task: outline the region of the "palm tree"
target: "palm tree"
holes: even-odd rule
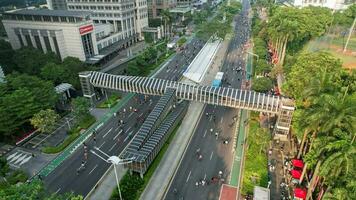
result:
[[[351,138],[349,134],[340,130],[341,129],[336,129],[332,131],[332,136],[321,136],[315,139],[314,147],[305,157],[306,164],[309,166],[315,166],[316,161],[317,162],[311,182],[308,191],[307,200],[311,195],[312,191],[315,184],[316,178],[320,173],[320,176],[324,177],[325,183],[330,186],[331,185],[342,176],[346,176],[355,171],[354,163],[356,163],[356,144],[350,142]]]
[[[170,36],[171,28],[167,28],[170,27],[171,27],[172,20],[172,16],[170,12],[168,11],[170,10],[163,10],[160,12],[160,16],[161,15],[164,22],[164,36],[169,38]]]

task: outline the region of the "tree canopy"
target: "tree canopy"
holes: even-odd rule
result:
[[[54,86],[51,82],[42,80],[36,77],[24,74],[13,73],[6,77],[7,82],[0,85],[0,96],[3,98],[0,98],[0,134],[3,136],[13,136],[18,130],[19,132],[20,127],[29,122],[29,119],[36,113],[43,109],[54,108],[56,102],[58,98],[57,94],[55,93]]]
[[[337,81],[341,80],[336,76],[341,70],[342,65],[340,61],[332,56],[331,54],[323,52],[318,52],[314,53],[302,53],[297,59],[295,63],[291,68],[291,72],[287,75],[285,84],[283,87],[283,91],[288,95],[298,100],[304,99],[303,92],[311,82],[312,80],[316,78],[319,73],[324,70],[329,73],[335,75],[334,80]]]
[[[45,109],[47,110],[42,110],[34,115],[30,120],[31,124],[41,132],[44,133],[50,133],[50,131],[52,131],[56,123],[56,122],[59,118],[59,116],[54,110],[50,109]]]
[[[5,200],[31,200],[35,199],[52,200],[83,200],[83,197],[74,195],[70,193],[62,195],[54,194],[49,194],[49,193],[45,191],[45,189],[43,185],[40,181],[36,180],[29,183],[25,183],[12,185],[1,190],[0,191],[0,199]]]

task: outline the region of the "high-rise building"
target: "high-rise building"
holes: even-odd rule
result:
[[[148,26],[148,21],[147,0],[47,0],[49,5],[55,5],[55,3],[60,1],[66,3],[66,9],[73,11],[89,11],[93,12],[91,17],[95,24],[110,24],[112,33],[121,35],[123,39],[129,39],[133,41],[143,40],[142,29]],[[54,6],[50,6],[50,9],[59,9]]]
[[[326,7],[335,10],[341,10],[345,9],[351,4],[355,1],[353,0],[294,0],[294,6],[303,7],[311,6],[315,6]]]
[[[68,56],[76,57],[90,64],[98,64],[106,62],[120,51],[126,48],[133,43],[132,37],[123,38],[122,32],[114,32],[112,23],[93,23],[91,16],[92,12],[84,11],[52,10],[18,10],[9,12],[3,14],[3,23],[13,49],[18,49],[22,47],[31,47],[39,49],[45,53],[50,52],[54,52],[62,59]]]
[[[98,54],[97,42],[95,35],[93,22],[90,18],[90,12],[75,12],[63,10],[18,10],[11,12],[3,13],[3,18],[2,22],[7,33],[10,42],[13,49],[18,49],[25,46],[32,47],[42,50],[45,53],[50,52],[54,52],[62,59],[68,56],[76,57],[83,61],[85,61],[93,57]]]
[[[66,10],[67,8],[66,0],[47,0],[47,4],[49,9],[54,10]]]
[[[177,0],[147,0],[148,2],[148,14],[149,18],[157,18],[161,16],[161,14],[160,14],[162,10],[170,9],[175,7],[177,3]]]

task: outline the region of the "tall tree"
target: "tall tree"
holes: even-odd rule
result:
[[[47,110],[42,110],[34,115],[30,120],[31,124],[41,132],[44,133],[50,133],[53,129],[56,123],[59,118],[59,116],[54,110],[50,109],[45,109]]]
[[[78,97],[72,100],[72,105],[73,113],[76,118],[80,120],[84,119],[90,115],[89,108],[90,108],[90,104],[89,100],[84,97]]]
[[[13,71],[14,68],[16,68],[16,65],[12,58],[14,54],[15,51],[13,50],[9,42],[7,42],[4,40],[0,39],[0,65],[3,69],[5,74],[6,73],[7,74]]]
[[[52,52],[45,54],[41,51],[40,50],[28,47],[26,47],[15,51],[13,58],[17,68],[14,70],[19,72],[24,73],[31,75],[38,75],[43,67],[48,63],[59,63],[60,61],[57,55]]]
[[[16,74],[11,74],[6,77],[7,81],[6,83],[0,86],[0,93],[2,98],[0,98],[0,135],[8,137],[8,136],[12,136],[16,133],[22,132],[23,125],[28,124],[30,118],[36,113],[43,109],[52,108],[54,107],[57,100],[58,96],[55,92],[53,84],[51,82],[40,80],[39,78],[31,76],[24,74],[18,74],[14,73]]]
[[[325,70],[328,73],[332,74],[335,82],[338,82],[340,78],[338,77],[342,66],[340,61],[328,53],[322,52],[317,52],[315,53],[303,53],[298,57],[296,62],[291,68],[291,72],[287,75],[285,84],[283,86],[283,91],[288,95],[294,98],[298,101],[303,101],[304,97],[302,92],[305,90],[312,80],[316,78],[320,72]]]

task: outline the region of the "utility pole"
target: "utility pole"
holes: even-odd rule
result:
[[[92,150],[89,151],[92,153],[102,160],[113,165],[114,169],[117,186],[119,194],[120,200],[123,200],[122,197],[120,188],[119,183],[118,177],[117,170],[116,166],[120,165],[124,165],[133,162],[133,160],[136,158],[134,157],[127,159],[120,159],[119,157],[115,156],[110,156],[101,150],[97,147],[94,147],[94,149],[98,151],[100,153],[106,157],[106,158],[103,157],[96,152]]]
[[[348,38],[344,47],[343,53],[344,51],[345,53],[350,39],[353,32],[356,21],[356,17],[355,17],[352,25],[349,32]]]

